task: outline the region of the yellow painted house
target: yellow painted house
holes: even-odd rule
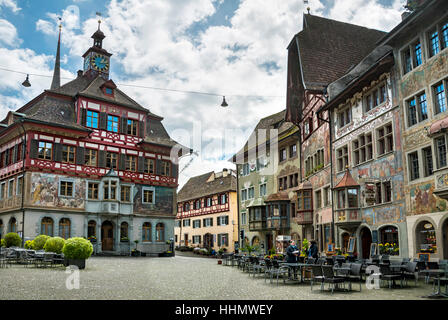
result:
[[[236,173],[232,170],[223,169],[223,171],[219,173],[211,172],[198,176],[190,178],[178,193],[177,214],[175,228],[175,240],[176,246],[184,246],[206,248],[217,250],[221,248],[227,249],[227,252],[232,252],[235,248],[234,244],[238,241],[238,211],[236,190],[237,188]]]

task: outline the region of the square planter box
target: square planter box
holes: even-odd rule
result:
[[[68,266],[73,265],[77,266],[80,270],[83,269],[85,269],[85,259],[65,259],[64,262],[64,266]]]

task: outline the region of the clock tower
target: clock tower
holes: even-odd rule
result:
[[[106,50],[102,48],[102,43],[105,37],[104,33],[100,29],[101,21],[98,21],[98,30],[91,36],[94,41],[93,46],[89,48],[83,56],[84,60],[84,74],[89,74],[93,76],[99,75],[107,80],[109,79],[110,61],[111,54]]]

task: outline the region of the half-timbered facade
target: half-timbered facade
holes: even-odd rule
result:
[[[104,35],[99,27],[92,37],[95,43],[85,54],[84,70],[78,71],[77,78],[61,86],[56,70],[51,89],[45,91],[15,112],[10,112],[0,125],[0,187],[0,212],[0,232],[4,234],[11,231],[20,232],[24,239],[32,239],[40,233],[67,238],[77,236],[89,238],[92,242],[96,253],[103,252],[128,254],[135,247],[134,240],[140,241],[137,249],[151,254],[164,253],[168,248],[166,241],[173,237],[178,170],[177,159],[181,153],[173,150],[177,143],[169,137],[161,122],[163,118],[152,113],[121,91],[109,77],[111,55],[102,46]],[[59,67],[59,42],[55,69]]]
[[[177,211],[175,231],[175,241],[177,246],[186,246],[213,249],[217,251],[221,248],[225,249],[229,252],[234,251],[235,247],[235,243],[238,239],[238,216],[236,190],[236,173],[232,170],[225,169],[219,173],[212,172],[191,178],[187,182],[178,193]]]

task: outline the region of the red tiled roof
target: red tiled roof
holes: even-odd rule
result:
[[[343,177],[339,183],[334,187],[334,189],[352,187],[359,186],[359,185],[353,178],[351,174],[349,169],[347,169]]]
[[[284,201],[288,201],[290,200],[287,192],[285,191],[280,191],[280,192],[272,194],[269,195],[265,201],[266,202],[271,202]]]

